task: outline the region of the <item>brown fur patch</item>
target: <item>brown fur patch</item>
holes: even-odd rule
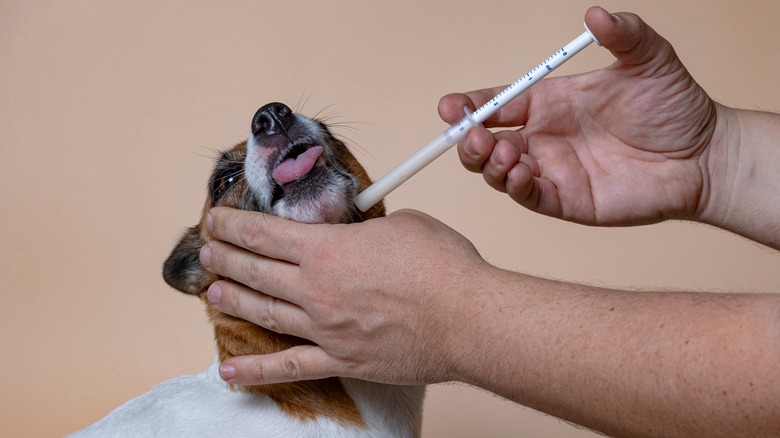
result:
[[[344,387],[338,377],[318,380],[265,385],[233,387],[246,392],[266,394],[286,413],[304,420],[313,420],[320,416],[326,416],[334,419],[344,426],[366,426],[354,401],[347,394]],[[253,324],[217,311],[208,303],[205,294],[201,298],[206,302],[207,314],[214,325],[215,337],[221,361],[236,356],[271,353],[284,350],[293,346],[308,343],[304,340],[290,336],[273,333]]]

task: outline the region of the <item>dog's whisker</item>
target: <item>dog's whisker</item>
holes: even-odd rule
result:
[[[209,147],[204,147],[202,148],[207,150],[212,154],[210,155],[203,153],[197,152],[193,152],[194,155],[211,160],[216,160],[222,153],[222,151]]]
[[[319,120],[321,115],[332,108],[337,104],[330,104],[320,110],[311,117],[312,119]],[[343,114],[343,112],[336,112],[334,113],[330,113],[333,114]]]
[[[301,94],[298,101],[294,107],[294,112],[302,112],[304,108],[313,94],[313,90],[309,91],[307,86],[305,87]],[[308,90],[308,95],[307,93]]]
[[[314,118],[324,122],[326,122],[336,118],[343,117],[347,112],[343,111],[330,110],[330,106],[320,111]]]
[[[340,134],[334,134],[334,136],[342,140],[345,145],[351,149],[356,149],[360,151],[369,157],[373,158],[373,156],[368,150],[363,147],[357,142],[346,135],[338,133]]]

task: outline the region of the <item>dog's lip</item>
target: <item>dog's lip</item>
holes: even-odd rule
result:
[[[305,137],[289,143],[279,156],[272,168],[271,175],[275,182],[281,186],[297,181],[306,177],[314,169],[325,165],[326,163],[324,156],[324,147],[319,145],[315,140],[309,137]]]

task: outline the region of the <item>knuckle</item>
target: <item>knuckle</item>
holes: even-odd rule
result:
[[[242,245],[246,248],[257,252],[260,248],[263,235],[261,224],[256,220],[248,219],[243,221],[239,229],[240,230],[239,238]]]
[[[409,215],[407,217],[409,221],[412,226],[419,227],[423,229],[428,230],[432,229],[439,222],[428,215],[420,211],[415,210],[411,210]]]
[[[293,380],[300,378],[301,374],[301,366],[300,359],[297,353],[293,350],[287,350],[282,356],[282,373],[284,377]]]
[[[256,285],[260,283],[263,277],[263,271],[259,263],[255,263],[250,261],[243,266],[242,273],[242,279],[248,287],[249,286],[255,288]]]
[[[276,298],[270,297],[260,311],[258,316],[259,320],[259,325],[267,329],[278,333],[282,333],[276,314],[276,310],[278,301]]]
[[[261,382],[265,381],[266,374],[265,373],[265,369],[262,361],[258,359],[251,362],[249,369],[250,377],[257,382]]]
[[[220,309],[227,311],[230,313],[236,313],[237,310],[240,310],[240,301],[238,296],[231,290],[233,288],[222,287],[222,295],[220,299],[219,305]]]
[[[394,221],[407,222],[415,223],[420,220],[424,217],[422,213],[416,210],[410,209],[400,209],[388,215],[389,219]]]

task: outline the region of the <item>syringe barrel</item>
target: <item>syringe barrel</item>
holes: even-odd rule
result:
[[[356,196],[354,200],[355,204],[361,211],[365,212],[384,197],[456,144],[460,137],[454,138],[449,134],[450,128],[437,137],[424,147],[419,150],[381,178],[372,184]]]
[[[471,127],[479,125],[510,101],[558,67],[593,42],[601,45],[586,26],[586,31],[551,56],[508,87],[482,106],[472,113],[466,112],[466,116],[457,123],[451,126],[436,138],[355,197],[355,204],[360,210],[365,212],[389,193],[433,161],[457,143]]]
[[[456,123],[452,125],[426,145],[356,196],[354,202],[361,211],[365,212],[379,201],[445,152],[457,144],[470,128],[477,125],[472,113],[466,109],[466,115]]]

